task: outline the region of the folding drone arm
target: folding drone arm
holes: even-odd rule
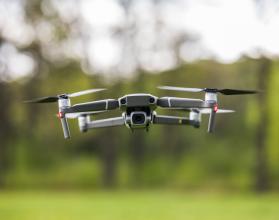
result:
[[[188,118],[184,117],[168,116],[158,115],[154,115],[153,122],[153,124],[157,124],[174,125],[189,125],[198,128],[200,125],[200,121],[196,120],[192,120]]]
[[[212,108],[214,107],[213,103],[202,101],[204,100],[198,99],[179,98],[173,97],[160,97],[162,98],[158,98],[157,103],[158,106],[164,108],[175,108],[173,109],[179,108],[183,109],[183,108],[187,109],[188,108]]]
[[[74,105],[63,109],[63,113],[65,114],[70,113],[89,112],[94,111],[100,111],[113,110],[119,108],[119,104],[118,100],[112,99],[105,99],[107,100],[102,100],[91,102],[79,104]]]
[[[86,128],[89,129],[100,128],[109,127],[120,126],[125,124],[125,121],[123,117],[116,117],[114,118],[102,119],[100,120],[90,121],[86,123]]]
[[[77,113],[90,112],[96,112],[100,111],[113,110],[118,108],[119,104],[118,100],[110,99],[102,100],[91,102],[73,105],[74,106],[70,106],[70,102],[69,99],[60,99],[59,101],[58,99],[59,107],[59,113],[58,115],[61,121],[64,135],[65,139],[70,138],[70,131],[67,120],[67,114]]]

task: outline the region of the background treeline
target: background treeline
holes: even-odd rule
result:
[[[279,62],[264,58],[254,59],[244,57],[234,64],[221,64],[214,61],[202,61],[191,64],[185,64],[171,71],[154,74],[139,72],[134,78],[106,80],[99,75],[87,75],[82,72],[78,64],[73,62],[63,66],[49,65],[47,72],[16,81],[0,83],[0,182],[2,188],[88,188],[92,189],[105,187],[130,188],[163,187],[185,189],[212,189],[263,190],[279,188],[279,104],[278,100],[279,76]],[[173,95],[183,97],[204,97],[200,95],[161,91],[155,88],[159,85],[169,85],[195,87],[242,88],[256,88],[262,90],[261,94],[253,96],[233,96],[229,97],[219,96],[220,107],[237,110],[235,114],[227,115],[218,115],[215,134],[206,134],[207,116],[203,116],[203,122],[200,130],[189,127],[152,126],[149,132],[139,131],[133,133],[124,127],[106,129],[92,130],[85,134],[79,133],[76,120],[70,121],[72,140],[64,140],[60,124],[55,115],[57,108],[57,104],[43,105],[24,105],[22,101],[30,98],[100,87],[109,88],[105,92],[72,99],[72,104],[79,102],[107,98],[117,98],[129,93],[145,92],[160,96]],[[119,115],[120,111],[95,116],[99,118],[114,115]],[[175,113],[158,109],[158,112],[171,114]],[[180,111],[176,115],[183,115]]]

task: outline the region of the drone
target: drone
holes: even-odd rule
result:
[[[185,92],[200,93],[205,93],[205,97],[204,100],[200,99],[184,98],[180,97],[157,97],[151,94],[143,93],[128,94],[117,99],[109,99],[99,100],[71,105],[70,99],[79,96],[102,91],[107,89],[92,89],[69,94],[64,94],[46,97],[25,101],[27,103],[47,103],[58,102],[58,107],[59,111],[57,115],[61,122],[65,140],[66,139],[70,138],[70,131],[67,119],[78,119],[79,128],[81,132],[86,132],[90,129],[119,126],[125,125],[131,130],[142,129],[149,130],[150,126],[154,124],[191,126],[195,128],[199,128],[201,124],[202,114],[209,114],[208,127],[208,132],[210,133],[214,131],[216,114],[221,113],[233,113],[233,110],[219,109],[218,106],[217,97],[218,93],[225,95],[239,95],[254,94],[258,92],[254,90],[220,89],[212,88],[190,88],[167,86],[160,86],[157,88],[164,90],[169,90]],[[122,112],[121,116],[96,120],[92,120],[91,116],[95,114],[101,114],[108,111],[117,110],[119,108]],[[189,114],[188,117],[182,117],[166,115],[158,115],[155,110],[159,108],[179,111],[183,111]]]

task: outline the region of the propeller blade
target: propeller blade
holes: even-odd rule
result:
[[[187,92],[200,92],[204,91],[204,89],[196,88],[185,88],[181,87],[165,86],[158,86],[157,88],[164,90],[180,91]]]
[[[77,92],[69,94],[66,95],[71,98],[73,97],[76,97],[84,95],[93,93],[106,90],[105,88],[100,88],[98,89],[91,89]]]
[[[58,96],[48,96],[50,97],[46,97],[38,98],[30,100],[24,101],[24,103],[48,103],[57,102],[59,98]]]
[[[188,92],[203,92],[214,93],[218,93],[218,92],[224,95],[239,95],[254,94],[259,92],[255,90],[247,90],[229,89],[225,89],[207,88],[202,89],[200,88],[186,88],[182,87],[164,86],[160,86],[156,88],[167,90],[177,91]]]
[[[232,110],[222,109],[218,109],[216,113],[218,114],[221,113],[233,113],[236,111]],[[202,114],[211,114],[211,109],[199,109],[198,111]]]
[[[221,89],[217,91],[221,93],[221,94],[228,95],[243,95],[250,94],[254,94],[258,93],[258,91],[252,90],[244,90],[228,89]]]
[[[101,88],[97,89],[93,89],[81,91],[69,94],[63,94],[55,96],[51,96],[39,98],[34,99],[30,100],[24,101],[24,103],[48,103],[57,102],[60,98],[65,99],[79,96],[84,95],[101,91],[105,90],[107,89]]]

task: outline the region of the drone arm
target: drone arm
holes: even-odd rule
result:
[[[211,133],[214,131],[215,125],[216,112],[212,109],[211,108],[211,112],[209,117],[208,126],[208,132]]]
[[[61,118],[60,118],[63,131],[64,137],[65,139],[69,139],[70,137],[70,130],[68,125],[67,118],[65,117]]]
[[[99,120],[91,121],[88,123],[87,124],[87,129],[99,128],[108,127],[120,126],[125,124],[124,118],[122,117],[116,117],[114,118],[103,119]]]
[[[190,125],[195,127],[199,127],[200,126],[200,122],[195,120],[191,120],[187,118],[183,117],[168,116],[158,115],[154,115],[153,122],[153,124],[158,124],[175,125]]]
[[[58,103],[59,111],[58,116],[60,119],[63,131],[64,137],[65,139],[69,139],[70,137],[70,130],[68,124],[67,118],[66,118],[64,113],[63,112],[64,110],[70,106],[70,100],[68,99],[58,99]]]
[[[118,108],[119,107],[119,103],[118,100],[110,99],[105,99],[107,100],[103,100],[91,102],[79,104],[74,105],[63,110],[65,111],[62,111],[66,114],[69,113],[88,112],[93,111],[98,111],[113,110]]]
[[[189,99],[185,98],[167,97],[161,97],[163,98],[158,98],[157,104],[159,107],[166,108],[186,108],[184,109],[191,108],[211,108],[212,106],[212,104],[199,99]]]

